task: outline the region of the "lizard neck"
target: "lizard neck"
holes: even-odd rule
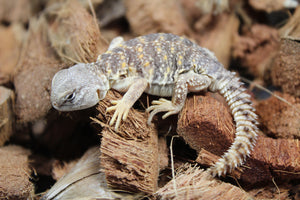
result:
[[[105,96],[108,90],[112,88],[111,87],[106,73],[103,71],[99,62],[94,62],[96,63],[91,63],[87,65],[87,67],[91,73],[92,78],[91,78],[93,83],[92,84],[96,87],[99,99],[100,100],[104,99]]]

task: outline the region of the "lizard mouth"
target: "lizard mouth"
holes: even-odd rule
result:
[[[57,110],[61,110],[61,109],[58,103],[56,102],[52,102],[52,106]]]

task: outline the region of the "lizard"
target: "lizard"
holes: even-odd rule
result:
[[[220,176],[242,164],[253,149],[257,138],[257,117],[255,110],[243,84],[234,72],[225,69],[212,52],[183,37],[168,33],[155,33],[124,41],[120,36],[114,39],[106,52],[98,56],[97,61],[90,63],[79,63],[69,68],[57,72],[52,79],[51,94],[51,101],[54,108],[61,111],[68,111],[84,109],[95,105],[106,96],[107,90],[114,89],[124,94],[121,100],[111,101],[112,105],[106,109],[114,112],[109,124],[114,125],[117,130],[122,120],[126,120],[129,110],[144,92],[152,95],[156,95],[163,98],[152,101],[152,105],[145,110],[149,113],[147,124],[151,123],[153,117],[160,112],[167,112],[161,117],[164,119],[171,115],[179,113],[183,107],[188,93],[208,90],[212,92],[218,92],[223,95],[230,109],[236,124],[235,139],[226,153],[212,166],[208,170],[214,176]],[[170,101],[163,97],[171,97]]]

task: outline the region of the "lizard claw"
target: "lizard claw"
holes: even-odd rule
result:
[[[161,117],[164,119],[171,115],[176,114],[181,110],[181,107],[176,105],[170,101],[162,98],[158,99],[160,100],[156,100],[152,101],[152,106],[148,107],[145,111],[150,113],[147,123],[150,124],[154,115],[155,115],[160,112],[167,112]]]
[[[127,118],[130,108],[124,101],[120,100],[114,100],[110,102],[115,106],[111,106],[106,109],[107,113],[108,112],[115,110],[114,114],[110,121],[109,125],[111,125],[111,126],[116,122],[115,126],[115,130],[117,131],[120,125],[122,119],[124,122]]]

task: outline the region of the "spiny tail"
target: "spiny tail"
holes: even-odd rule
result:
[[[258,124],[256,120],[258,116],[254,113],[255,109],[252,107],[252,103],[250,99],[250,95],[246,93],[242,83],[238,80],[240,79],[236,77],[235,78],[233,72],[230,75],[231,78],[224,78],[218,82],[218,89],[220,93],[224,96],[230,108],[234,118],[236,125],[236,134],[235,139],[233,143],[229,149],[209,170],[213,176],[220,176],[242,164],[243,162],[253,149],[257,138],[257,133],[258,129],[256,125]]]

